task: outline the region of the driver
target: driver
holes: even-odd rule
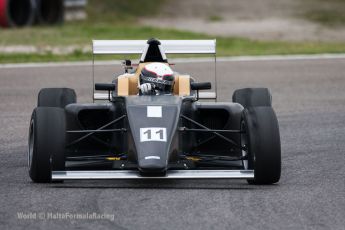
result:
[[[174,74],[171,68],[167,64],[155,62],[148,64],[141,70],[140,78],[139,95],[160,95],[171,94],[173,90],[174,82]]]

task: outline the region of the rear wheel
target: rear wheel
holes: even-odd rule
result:
[[[35,182],[40,183],[46,183],[51,181],[51,170],[64,170],[65,166],[65,158],[64,154],[65,150],[65,116],[64,109],[48,107],[37,107],[33,112],[30,123],[29,137],[28,162],[30,179]]]
[[[251,107],[243,110],[241,128],[245,133],[241,138],[242,145],[245,144],[247,149],[246,151],[248,158],[247,164],[247,169],[251,169],[254,170],[255,178],[252,180],[248,180],[248,183],[253,184],[272,184],[279,181],[281,172],[281,151],[279,130],[278,123],[274,110],[270,107]],[[243,168],[246,168],[245,164]]]
[[[44,88],[40,90],[38,97],[38,107],[58,107],[63,108],[67,105],[72,103],[76,103],[76,94],[74,90],[69,88]]]
[[[257,106],[267,106],[271,107],[272,103],[272,98],[270,93],[268,89],[266,88],[246,88],[242,89],[239,89],[234,92],[232,98],[233,102],[239,103],[240,104],[245,108]]]

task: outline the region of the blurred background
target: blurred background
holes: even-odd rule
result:
[[[218,56],[289,54],[340,53],[345,53],[345,0],[212,0],[41,0],[0,0],[0,63],[87,60],[91,60],[91,39],[147,39],[153,37],[161,39],[217,39]]]

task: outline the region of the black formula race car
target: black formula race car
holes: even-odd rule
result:
[[[104,100],[100,103],[77,104],[75,90],[67,88],[44,88],[39,93],[37,106],[33,111],[30,124],[28,157],[30,178],[35,182],[42,183],[77,179],[245,179],[251,184],[271,184],[279,181],[281,172],[281,152],[278,122],[271,103],[272,99],[269,90],[265,88],[252,88],[238,89],[233,93],[232,102],[203,101],[203,98],[212,98],[212,92],[206,91],[212,88],[210,82],[197,82],[194,77],[173,72],[173,81],[169,83],[171,92],[144,94],[140,92],[142,72],[149,63],[160,63],[169,66],[166,54],[196,53],[201,54],[215,54],[216,40],[188,40],[180,41],[151,39],[147,41],[138,40],[124,41],[93,41],[93,54],[141,54],[140,64],[132,64],[129,59],[124,62],[125,73],[108,83],[95,84],[94,90],[102,93],[94,93],[94,100]],[[165,85],[164,76],[156,78],[152,76],[144,79]]]

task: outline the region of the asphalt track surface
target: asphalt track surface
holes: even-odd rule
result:
[[[219,93],[220,100],[230,101],[233,90],[243,87],[269,87],[273,96],[273,105],[277,113],[280,126],[282,149],[282,176],[279,184],[268,186],[260,186],[248,185],[245,181],[229,180],[148,181],[70,181],[63,184],[35,184],[30,181],[27,170],[27,137],[30,115],[36,103],[36,98],[40,88],[65,86],[75,88],[80,102],[89,102],[91,97],[91,68],[86,66],[19,68],[0,68],[0,203],[0,229],[194,229],[344,229],[345,207],[344,163],[345,137],[345,59],[326,59],[319,60],[239,61],[218,63]],[[47,217],[40,219],[39,213],[83,214],[92,213],[114,215],[114,220],[49,219]],[[205,79],[213,75],[205,63],[177,64],[176,69],[190,72],[201,79]],[[96,73],[109,80],[114,73],[122,73],[118,67],[108,65],[96,67]],[[17,217],[20,212],[36,214],[36,218],[24,220]]]

